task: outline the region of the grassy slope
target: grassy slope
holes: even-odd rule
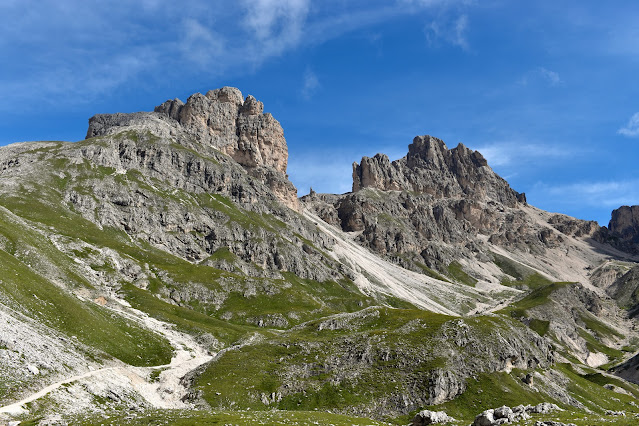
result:
[[[74,271],[72,259],[60,252],[42,235],[13,221],[6,212],[0,210],[0,236],[5,239],[4,249],[0,249],[0,294],[5,304],[69,336],[75,336],[82,343],[133,365],[155,365],[168,363],[173,350],[166,340],[155,334],[92,303],[83,301],[59,287],[37,272],[40,267],[45,267],[71,288],[90,287],[89,283]],[[42,266],[46,259],[48,265]]]
[[[258,412],[244,411],[208,411],[164,410],[149,413],[128,415],[116,414],[101,419],[77,417],[73,419],[73,424],[82,425],[99,425],[110,424],[140,426],[172,424],[176,426],[237,425],[269,425],[276,426],[281,425],[300,426],[312,424],[319,425],[350,426],[375,426],[385,424],[374,420],[323,412],[262,411]]]

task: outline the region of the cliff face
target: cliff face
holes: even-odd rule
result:
[[[212,90],[205,95],[198,93],[194,94],[184,103],[178,99],[169,100],[156,107],[153,112],[145,112],[129,114],[100,114],[90,118],[87,138],[114,134],[127,129],[146,129],[159,136],[170,138],[179,139],[183,145],[202,153],[208,153],[212,147],[228,155],[241,165],[253,176],[269,186],[283,203],[294,209],[298,208],[296,189],[286,176],[288,152],[283,130],[279,122],[269,113],[263,113],[264,105],[249,94],[245,99],[237,88],[225,87],[220,89]]]
[[[506,181],[493,172],[482,155],[461,145],[449,150],[442,140],[429,136],[417,136],[409,146],[407,155],[391,163],[386,155],[378,154],[372,158],[364,157],[359,164],[353,163],[353,192],[339,196],[313,194],[302,199],[325,220],[349,232],[358,232],[357,241],[376,252],[390,257],[405,267],[415,267],[419,262],[443,272],[454,260],[467,259],[489,260],[491,256],[485,240],[497,245],[529,251],[542,252],[548,247],[556,246],[563,238],[551,224],[541,226],[528,218],[521,208],[527,206],[525,195],[512,190]]]
[[[353,163],[353,193],[365,188],[376,188],[382,190],[407,191],[430,195],[436,198],[471,198],[477,201],[486,201],[491,200],[512,207],[519,201],[525,201],[523,194],[519,194],[510,188],[507,182],[494,173],[488,166],[487,162],[479,152],[471,150],[460,144],[455,148],[449,150],[441,139],[426,135],[415,137],[412,144],[408,146],[408,155],[391,163],[386,155],[378,154],[374,158],[363,157],[360,164]]]

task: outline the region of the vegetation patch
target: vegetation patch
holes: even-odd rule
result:
[[[12,300],[14,308],[62,332],[68,336],[132,365],[143,366],[165,364],[171,360],[172,348],[165,339],[154,333],[136,325],[114,313],[90,303],[85,303],[69,294],[34,272],[26,265],[0,249],[0,290],[3,296]]]
[[[366,418],[356,417],[317,411],[281,411],[277,410],[253,412],[249,411],[201,411],[179,410],[153,410],[148,412],[138,413],[113,413],[102,416],[76,416],[70,419],[70,423],[85,426],[110,424],[138,426],[161,425],[188,426],[199,425],[203,426],[214,425],[257,425],[288,426],[321,425],[346,426],[379,426],[388,424]]]
[[[461,264],[455,261],[448,265],[448,273],[450,277],[457,281],[472,287],[474,287],[478,281],[478,280],[472,277],[466,273],[463,269]]]

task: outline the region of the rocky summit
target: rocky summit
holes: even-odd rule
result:
[[[634,424],[638,406],[639,206],[624,206],[612,212],[609,226],[537,209],[491,169],[483,155],[460,144],[450,150],[442,140],[428,135],[414,137],[405,157],[392,162],[382,153],[353,164],[352,191],[343,195],[311,193],[300,198],[286,174],[288,150],[281,125],[257,99],[228,87],[167,101],[148,112],[100,114],[90,118],[86,139],[78,142],[29,142],[0,147],[0,421],[9,424],[285,424],[573,424],[577,425]]]

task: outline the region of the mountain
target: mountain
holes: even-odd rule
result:
[[[257,99],[228,87],[165,102],[150,112],[102,114],[90,118],[86,139],[78,142],[29,142],[0,147],[0,419],[55,424],[149,424],[158,420],[196,424],[271,422],[275,424],[374,424],[378,422],[427,424],[423,409],[447,411],[453,424],[468,424],[485,409],[531,404],[516,411],[541,422],[552,418],[584,424],[621,421],[637,411],[638,379],[634,373],[639,340],[636,330],[639,206],[616,209],[608,227],[535,208],[491,169],[482,155],[462,145],[449,149],[440,138],[416,136],[405,157],[392,162],[382,153],[353,164],[353,191],[345,194],[309,194],[300,198],[286,174],[288,151],[282,127]]]

